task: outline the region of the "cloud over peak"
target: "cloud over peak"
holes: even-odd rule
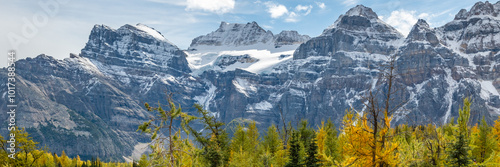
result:
[[[229,12],[233,10],[235,6],[235,0],[209,0],[211,1],[205,0],[187,0],[187,3],[186,10],[201,10],[215,13],[219,14],[223,14]]]

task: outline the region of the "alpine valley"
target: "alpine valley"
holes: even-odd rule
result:
[[[346,109],[363,112],[363,101],[369,91],[384,91],[387,86],[380,74],[385,65],[394,58],[397,76],[394,83],[396,108],[391,124],[444,124],[456,116],[464,98],[469,97],[473,100],[471,117],[474,123],[483,117],[491,124],[500,114],[500,3],[478,2],[469,11],[461,9],[452,21],[440,27],[431,28],[425,20],[418,20],[407,37],[389,25],[383,22],[372,9],[359,5],[349,10],[323,31],[321,35],[312,38],[294,31],[283,31],[278,34],[263,29],[255,21],[244,24],[222,22],[217,30],[193,39],[189,49],[182,50],[168,40],[156,30],[143,24],[127,25],[114,29],[105,25],[95,25],[90,33],[89,40],[79,54],[70,54],[69,58],[59,60],[44,54],[16,61],[17,124],[27,130],[35,140],[53,152],[65,151],[69,156],[79,155],[83,160],[98,156],[102,159],[122,161],[134,155],[139,155],[150,138],[136,131],[139,124],[148,120],[150,115],[143,106],[145,102],[166,104],[166,92],[172,92],[174,101],[182,106],[183,110],[195,114],[193,104],[198,103],[225,123],[248,120],[256,121],[259,128],[291,121],[293,126],[302,119],[307,119],[313,127],[330,118],[339,128]],[[1,111],[7,111],[7,68],[2,68],[0,74]],[[6,112],[0,112],[0,118],[7,118]],[[1,128],[1,134],[7,134],[6,128]]]

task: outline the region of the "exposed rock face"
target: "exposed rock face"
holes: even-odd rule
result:
[[[20,127],[25,127],[35,140],[43,146],[48,146],[52,152],[59,152],[63,150],[69,155],[79,155],[86,160],[98,156],[107,160],[121,160],[123,155],[130,154],[136,141],[147,141],[147,137],[135,133],[138,123],[146,119],[147,114],[137,102],[131,99],[129,95],[116,88],[121,84],[110,78],[103,75],[88,59],[79,57],[57,60],[45,54],[32,59],[20,60],[16,62],[17,76],[16,80],[18,108],[17,120]],[[2,72],[0,78],[7,80],[7,74]],[[2,100],[3,108],[6,100]],[[2,118],[5,113],[1,113]]]
[[[97,61],[98,64],[103,64],[106,66],[119,66],[134,69],[140,69],[152,71],[162,70],[161,72],[170,73],[174,75],[179,75],[186,72],[190,72],[186,58],[185,60],[186,55],[178,48],[165,39],[160,33],[153,29],[142,24],[138,24],[135,26],[127,24],[116,30],[103,25],[96,25],[91,32],[88,43],[82,50],[82,56]]]
[[[371,9],[361,5],[359,5],[349,10],[346,14],[340,16],[336,22],[328,28],[324,30],[322,34],[318,37],[313,38],[300,46],[294,54],[294,59],[303,59],[312,56],[330,56],[341,51],[350,52],[354,51],[359,52],[364,52],[387,55],[394,53],[402,41],[403,37],[397,30],[383,22]]]
[[[485,3],[481,2],[476,3],[469,12],[463,9],[456,15],[453,21],[440,28],[444,35],[443,39],[446,40],[447,44],[459,50],[468,54],[491,51],[498,52],[500,47],[500,43],[496,40],[500,38],[499,31],[500,33],[500,20],[498,17],[500,10],[500,2],[493,4],[486,1]]]
[[[126,25],[116,30],[105,26],[96,26],[92,31],[87,44],[80,55],[72,55],[69,59],[57,60],[44,55],[19,61],[17,66],[20,112],[25,114],[20,117],[22,126],[27,127],[37,140],[57,151],[64,149],[71,155],[92,155],[111,159],[129,155],[133,145],[147,139],[135,132],[136,126],[148,116],[141,106],[144,102],[164,102],[165,91],[175,92],[174,99],[189,113],[193,103],[201,104],[226,124],[234,120],[249,119],[255,120],[260,129],[282,123],[281,117],[294,124],[305,118],[314,126],[329,118],[339,127],[346,109],[363,112],[363,99],[369,91],[378,92],[379,99],[384,99],[380,93],[387,89],[385,82],[380,76],[385,64],[394,59],[398,76],[394,84],[394,90],[400,90],[394,96],[393,104],[401,104],[394,112],[393,125],[404,123],[413,124],[444,123],[457,116],[464,97],[473,98],[472,115],[473,122],[484,116],[490,124],[500,113],[500,67],[499,22],[498,11],[500,3],[492,4],[479,2],[469,11],[461,10],[453,21],[441,27],[432,28],[423,20],[419,20],[406,38],[392,27],[381,21],[371,9],[361,5],[349,10],[319,36],[311,39],[294,31],[284,31],[277,35],[263,29],[254,22],[245,24],[222,23],[216,31],[194,39],[189,51],[183,52],[153,29],[143,25]],[[0,74],[0,80],[6,81],[6,72]],[[5,83],[0,83],[2,93],[6,92]],[[100,147],[90,146],[97,143]]]

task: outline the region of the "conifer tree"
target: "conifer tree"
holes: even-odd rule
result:
[[[298,132],[294,131],[292,134],[289,145],[289,160],[287,164],[286,163],[286,167],[299,167],[303,166],[301,164],[300,149],[300,143],[299,139],[300,137]]]
[[[461,167],[464,166],[468,166],[470,163],[470,158],[468,152],[469,151],[468,142],[465,135],[463,134],[459,134],[456,141],[455,142],[451,144],[451,148],[448,152],[448,163],[453,166],[457,166]]]
[[[208,133],[199,132],[188,126],[186,126],[189,130],[190,133],[194,136],[196,141],[199,142],[202,147],[202,154],[204,159],[208,162],[208,166],[213,167],[226,166],[229,160],[229,142],[228,135],[223,126],[226,125],[222,122],[218,121],[216,117],[205,110],[200,105],[196,104],[194,106],[197,110],[201,117],[196,119],[199,119],[204,125],[204,130],[208,131]]]
[[[450,145],[451,148],[448,151],[448,163],[452,165],[453,166],[466,166],[470,164],[469,145],[468,128],[468,124],[470,116],[470,106],[471,104],[468,98],[464,98],[464,105],[462,109],[459,109],[459,116],[457,120],[458,124],[458,135],[456,140],[452,143]]]
[[[491,127],[487,125],[487,124],[484,117],[483,117],[479,126],[477,129],[477,125],[472,129],[474,138],[472,143],[470,144],[473,145],[472,151],[472,155],[477,163],[481,163],[488,159],[489,157],[492,153],[495,146],[495,143],[493,137],[491,133]]]
[[[268,151],[273,155],[280,149],[282,148],[282,144],[275,126],[273,125],[271,126],[270,126],[266,132],[266,134],[263,138],[262,144],[264,147],[266,151]]]
[[[315,140],[313,138],[310,143],[308,147],[307,148],[307,156],[305,160],[305,166],[310,167],[317,167],[321,166],[320,161],[317,157],[318,155],[318,147]]]

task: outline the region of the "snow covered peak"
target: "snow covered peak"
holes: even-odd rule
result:
[[[139,23],[135,25],[133,25],[127,24],[119,28],[117,31],[122,32],[131,32],[140,35],[144,37],[152,37],[158,40],[163,41],[167,41],[165,37],[159,32],[153,28],[149,27],[149,26]]]
[[[408,38],[412,38],[415,35],[420,33],[424,33],[432,30],[430,29],[432,28],[430,28],[428,23],[424,20],[423,19],[419,19],[415,25],[413,27],[410,32],[408,36]]]
[[[349,10],[344,14],[339,16],[339,17],[334,23],[324,30],[322,36],[326,35],[330,35],[334,29],[342,29],[346,31],[369,32],[381,33],[386,34],[394,34],[397,36],[402,36],[396,29],[379,19],[378,16],[372,9],[362,5],[357,5],[357,6]]]
[[[332,25],[325,29],[321,35],[309,40],[298,48],[294,54],[294,60],[299,59],[303,59],[314,56],[330,56],[340,51],[345,52],[363,52],[373,54],[388,55],[393,54],[396,49],[404,42],[404,36],[393,27],[380,20],[377,15],[369,8],[362,5],[358,5],[339,17]]]
[[[485,2],[478,2],[472,7],[470,11],[468,11],[465,9],[460,10],[458,14],[455,16],[455,20],[465,20],[471,17],[476,16],[491,16],[496,17],[499,15],[500,11],[500,1],[495,4],[492,4],[487,1]]]
[[[255,21],[244,24],[236,23],[228,23],[223,21],[220,25],[216,32],[220,32],[235,31],[249,30],[253,29],[257,31],[266,32],[265,30],[258,25]]]
[[[127,24],[115,30],[114,29],[104,25],[96,25],[89,36],[89,39],[85,46],[81,51],[82,57],[85,57],[96,63],[103,65],[99,67],[110,66],[117,66],[131,68],[153,69],[159,71],[167,71],[171,70],[183,72],[189,71],[188,63],[185,58],[187,55],[176,46],[163,37],[160,33],[152,28],[142,24],[133,25]]]
[[[346,12],[345,16],[361,16],[366,17],[370,19],[377,19],[378,17],[377,15],[372,9],[362,5],[357,5],[357,6],[352,8]]]
[[[390,40],[399,39],[404,39],[403,35],[399,32],[393,27],[378,18],[377,14],[370,8],[366,7],[362,5],[357,5],[356,7],[352,8],[343,15],[340,15],[338,19],[331,25],[326,29],[323,32],[320,36],[331,36],[337,33],[350,34],[356,36],[369,36],[369,38],[384,38],[388,37]]]
[[[267,31],[262,28],[255,22],[251,22],[244,24],[234,23],[230,23],[222,22],[217,30],[210,33],[206,35],[195,38],[190,45],[189,50],[198,50],[204,48],[211,48],[220,46],[233,47],[253,45],[260,44],[273,44],[273,35],[271,31]]]

